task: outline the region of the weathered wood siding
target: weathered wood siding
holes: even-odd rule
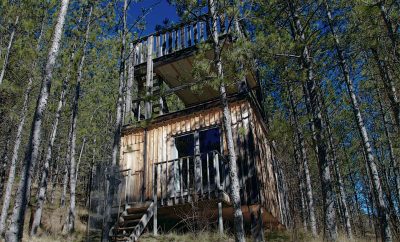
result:
[[[146,130],[142,129],[134,129],[130,131],[125,131],[121,143],[121,169],[127,169],[128,168],[133,169],[132,174],[136,174],[131,185],[128,193],[132,193],[131,197],[138,200],[140,199],[142,185],[141,181],[143,174],[145,177],[145,200],[151,200],[153,187],[152,178],[152,163],[174,159],[173,155],[174,137],[180,134],[189,133],[194,130],[211,128],[217,126],[222,128],[222,114],[220,106],[208,109],[197,111],[187,115],[170,119],[166,121],[151,124]],[[267,137],[266,130],[262,123],[262,119],[259,114],[247,100],[243,100],[230,103],[230,107],[232,115],[232,123],[236,145],[236,152],[238,155],[238,166],[240,170],[241,197],[243,205],[248,204],[261,203],[267,211],[280,220],[279,201],[277,196],[276,179],[271,161],[272,155]],[[221,132],[223,143],[223,153],[227,154],[226,142],[222,130]]]

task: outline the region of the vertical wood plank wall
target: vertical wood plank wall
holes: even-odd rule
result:
[[[272,155],[268,140],[266,130],[262,123],[262,119],[247,100],[241,100],[229,104],[232,115],[232,124],[234,135],[236,141],[236,152],[238,156],[238,164],[240,171],[240,183],[242,188],[241,195],[242,204],[251,204],[254,200],[254,196],[258,197],[266,210],[280,221],[280,207],[279,203],[275,177],[271,160]],[[152,163],[157,162],[164,161],[173,159],[174,137],[181,134],[188,133],[195,130],[211,128],[217,126],[222,127],[222,114],[220,106],[209,109],[198,111],[188,115],[171,119],[166,121],[152,124],[147,128],[147,144],[144,148],[145,133],[144,129],[137,129],[130,132],[124,132],[121,142],[121,159],[120,163],[121,169],[142,169],[146,167],[145,196],[144,200],[148,200],[152,199]],[[133,199],[139,199],[142,184],[139,178],[143,175],[140,171],[133,170],[132,174],[141,174],[132,179],[133,184],[129,184],[131,188],[128,192]],[[147,149],[147,165],[144,167],[144,149]],[[226,142],[223,136],[223,152],[227,154]]]

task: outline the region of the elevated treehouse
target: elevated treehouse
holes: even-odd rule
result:
[[[231,203],[229,198],[230,188],[228,164],[226,160],[227,150],[220,101],[218,92],[208,85],[201,85],[194,91],[191,87],[197,84],[192,75],[194,59],[199,43],[207,41],[209,35],[205,21],[196,21],[175,26],[144,37],[131,44],[131,53],[128,66],[128,77],[133,78],[135,90],[130,90],[128,86],[125,120],[121,138],[120,169],[125,178],[120,187],[119,200],[122,211],[118,211],[119,218],[112,230],[113,240],[136,240],[152,218],[155,234],[158,226],[169,226],[183,218],[195,206],[200,209],[205,218],[218,220],[220,230],[224,222],[228,223],[233,220]],[[255,94],[259,87],[255,76],[252,72],[245,79],[240,88],[232,87],[229,91],[229,105],[232,116],[232,125],[237,152],[242,205],[245,221],[253,227],[262,224],[272,226],[286,226],[287,208],[282,173],[267,137],[268,130],[264,124],[262,112]],[[173,94],[185,108],[171,112],[167,104],[167,98]],[[221,22],[219,28],[221,38],[226,38],[228,45],[232,40],[230,33],[225,30],[227,23]],[[212,58],[211,51],[207,57]]]

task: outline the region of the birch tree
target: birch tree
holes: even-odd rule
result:
[[[306,150],[303,133],[300,127],[298,118],[297,111],[293,98],[293,88],[289,83],[288,92],[288,96],[292,115],[295,128],[295,131],[299,149],[300,160],[304,171],[306,193],[308,205],[308,212],[310,223],[311,231],[313,236],[316,237],[317,235],[317,230],[315,214],[314,202],[312,186],[311,181],[311,177],[309,169],[309,163],[307,155]]]
[[[69,2],[69,0],[62,0],[59,14],[52,39],[51,47],[50,47],[41,87],[36,106],[30,134],[29,141],[25,155],[20,182],[18,186],[17,194],[15,198],[15,202],[9,229],[6,234],[6,240],[9,242],[16,242],[21,240],[23,231],[25,214],[28,200],[30,195],[32,167],[34,167],[37,161],[42,131],[42,119],[47,106],[52,79],[53,69],[59,52],[60,42],[62,37],[64,24]]]
[[[391,233],[387,211],[382,189],[381,182],[372,149],[367,129],[364,123],[364,119],[361,113],[358,99],[354,90],[354,85],[350,75],[349,67],[346,60],[344,51],[340,45],[338,37],[334,28],[331,12],[327,0],[324,1],[328,24],[332,35],[338,60],[347,88],[350,98],[355,120],[361,137],[362,145],[365,153],[367,166],[369,172],[372,185],[372,193],[376,202],[376,206],[380,223],[381,236],[383,241],[392,241]]]
[[[73,105],[72,111],[71,126],[71,137],[70,158],[71,156],[70,163],[70,202],[68,216],[65,226],[68,233],[72,233],[75,228],[76,206],[76,185],[77,181],[76,172],[76,164],[75,160],[76,146],[76,138],[78,113],[79,105],[79,101],[81,84],[83,77],[83,69],[87,52],[87,46],[89,38],[91,17],[92,16],[93,6],[91,5],[88,13],[85,37],[83,47],[83,53],[79,63],[76,85],[75,95]]]
[[[20,116],[20,118],[14,143],[13,151],[11,159],[9,166],[9,170],[4,197],[0,218],[0,237],[3,236],[5,229],[5,225],[6,221],[11,200],[12,189],[14,184],[18,159],[19,155],[19,151],[22,139],[23,130],[27,116],[30,95],[33,87],[33,81],[34,79],[32,72],[28,80],[24,94],[24,99]],[[40,32],[37,43],[36,51],[39,51],[41,41],[44,29],[44,19],[41,24]],[[36,61],[32,65],[32,70],[36,69]]]
[[[124,113],[123,107],[124,105],[123,100],[125,80],[125,63],[126,55],[125,57],[126,41],[127,17],[128,5],[128,1],[124,0],[123,11],[123,24],[121,34],[121,48],[120,53],[119,76],[119,81],[118,94],[116,106],[116,119],[115,123],[114,136],[112,148],[111,165],[114,167],[118,165],[118,161],[120,148],[121,131]],[[109,239],[109,233],[111,226],[112,221],[111,218],[111,214],[112,202],[115,191],[114,185],[109,177],[107,180],[107,185],[108,191],[107,195],[104,219],[102,237],[102,242],[107,242]],[[111,172],[115,172],[112,169]]]
[[[218,17],[217,10],[217,1],[213,0],[208,0],[208,9],[211,20],[211,24],[210,28],[214,55],[214,64],[217,74],[217,78],[219,82],[219,89],[222,109],[224,130],[225,132],[227,142],[229,166],[229,174],[231,185],[230,197],[233,205],[235,237],[235,241],[245,241],[245,235],[243,223],[243,214],[241,209],[240,188],[237,164],[237,157],[235,150],[232,128],[232,124],[231,115],[228,102],[226,87],[223,81],[224,76],[223,69],[223,65],[221,59],[221,44],[219,40],[219,36],[217,26]]]
[[[9,58],[10,53],[13,45],[14,39],[15,34],[16,30],[19,20],[19,16],[18,14],[13,25],[11,29],[12,29],[11,31],[9,40],[6,52],[3,63],[1,72],[0,73],[0,85],[2,84],[6,69],[8,64]]]
[[[336,211],[334,205],[334,197],[329,162],[327,156],[327,148],[324,135],[325,129],[322,117],[320,101],[317,90],[317,85],[314,74],[313,63],[309,47],[306,42],[306,38],[304,28],[298,15],[296,7],[291,0],[289,0],[288,3],[289,10],[293,23],[293,31],[295,38],[303,47],[302,48],[301,59],[302,67],[306,73],[305,96],[306,94],[310,109],[310,114],[312,117],[312,124],[315,128],[315,132],[313,131],[315,149],[318,157],[320,178],[321,180],[323,204],[324,206],[324,238],[328,241],[337,241]]]

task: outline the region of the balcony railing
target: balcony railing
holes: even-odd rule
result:
[[[146,62],[149,49],[148,44],[152,45],[151,48],[153,59],[172,54],[178,51],[192,47],[199,43],[207,40],[210,36],[208,25],[209,20],[196,20],[179,24],[169,28],[163,29],[159,31],[143,37],[133,42],[134,48],[134,64],[139,65]],[[220,18],[217,25],[217,29],[220,35],[226,34],[229,29],[230,24],[228,18]],[[201,19],[206,19],[204,15],[198,18]]]
[[[212,151],[212,152],[195,155],[167,161],[158,162],[153,164],[153,192],[154,200],[157,199],[160,206],[164,206],[195,201],[199,199],[206,199],[219,198],[222,192],[226,191],[229,184],[227,177],[228,165],[223,156],[218,151]]]

